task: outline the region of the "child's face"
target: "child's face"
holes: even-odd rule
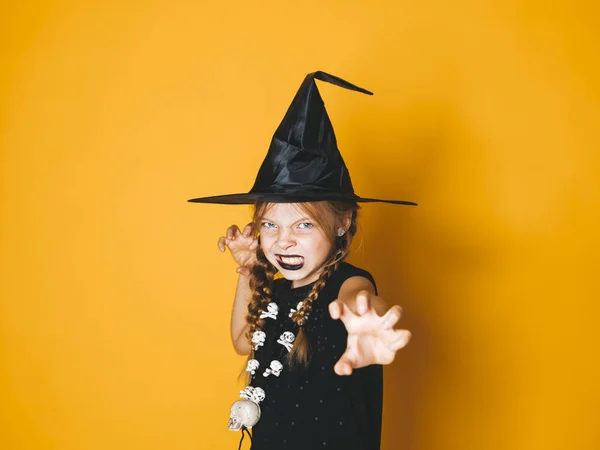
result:
[[[297,207],[290,203],[276,203],[267,209],[260,223],[260,235],[261,247],[266,257],[282,274],[287,279],[293,281],[292,287],[299,287],[310,283],[318,279],[322,266],[329,255],[331,250],[331,243],[322,230],[313,219],[309,217]]]

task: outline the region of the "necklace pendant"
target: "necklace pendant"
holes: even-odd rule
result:
[[[250,429],[260,420],[261,412],[259,405],[251,400],[243,399],[235,401],[230,409],[230,417],[228,423],[228,429],[231,431],[239,431],[244,427]]]
[[[295,335],[291,332],[287,331],[283,333],[282,333],[280,337],[276,342],[282,345],[286,348],[288,352],[290,352],[293,345],[294,339],[295,341]]]

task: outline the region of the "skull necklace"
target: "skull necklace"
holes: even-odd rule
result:
[[[253,427],[259,421],[261,414],[260,403],[266,399],[266,391],[260,387],[248,386],[239,392],[241,400],[234,402],[230,410],[230,416],[228,424],[228,429],[232,431],[237,431],[242,430],[242,441],[244,436],[243,432]],[[287,350],[288,355],[291,351],[296,336],[290,331],[284,331],[275,342],[281,345]],[[262,373],[265,378],[275,376],[279,377],[283,370],[283,364],[279,361],[275,359],[270,362],[269,367],[266,367]],[[251,340],[252,349],[255,353],[265,344],[267,337],[266,332],[258,330],[253,333]],[[279,312],[278,304],[270,302],[267,307],[267,311],[261,313],[261,318],[268,318],[276,320]],[[258,360],[254,359],[250,359],[247,363],[246,371],[250,373],[253,378],[257,372],[260,373],[260,364]],[[290,309],[289,318],[301,308],[303,302],[299,302],[295,309]]]

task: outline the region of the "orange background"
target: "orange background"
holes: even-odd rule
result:
[[[10,450],[235,449],[241,434],[227,431],[228,408],[239,397],[237,376],[244,362],[229,342],[229,321],[237,275],[231,257],[218,253],[216,241],[230,223],[246,224],[248,207],[190,204],[189,197],[248,191],[275,131],[306,72],[325,70],[375,92],[372,98],[320,83],[357,194],[417,201],[417,208],[377,204],[363,206],[360,240],[350,261],[373,272],[382,297],[405,308],[401,325],[413,331],[412,341],[386,369],[383,450],[600,449],[597,317],[599,257],[600,9],[595,2],[445,1],[166,2],[83,2],[31,1],[3,3],[0,18],[1,279],[0,342],[0,448]]]

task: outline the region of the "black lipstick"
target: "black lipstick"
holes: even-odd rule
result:
[[[297,270],[301,269],[304,265],[304,260],[301,256],[297,255],[282,255],[276,254],[276,259],[278,263],[283,269],[290,270]],[[292,264],[287,264],[282,261],[281,256],[292,257],[301,257],[303,261],[299,264],[291,265]]]

